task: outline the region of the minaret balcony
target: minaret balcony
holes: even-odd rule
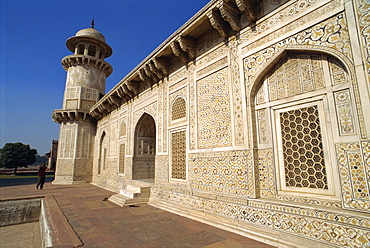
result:
[[[90,115],[88,110],[74,109],[60,109],[58,110],[54,110],[52,116],[53,121],[59,124],[60,124],[63,122],[83,121],[94,121],[94,120]]]
[[[84,65],[91,65],[100,70],[104,71],[106,75],[106,77],[110,76],[113,70],[112,66],[107,62],[103,60],[96,57],[85,55],[71,55],[64,57],[62,60],[62,65],[65,70],[68,71],[68,67],[69,68],[73,66]]]

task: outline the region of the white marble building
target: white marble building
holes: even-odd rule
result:
[[[82,182],[90,182],[118,193],[109,200],[122,205],[143,202],[278,246],[317,247],[370,247],[370,91],[369,87],[370,59],[370,2],[366,0],[212,0],[110,90],[105,95],[105,79],[113,70],[105,60],[113,51],[96,29],[83,29],[67,41],[67,46],[73,54],[64,58],[62,63],[67,73],[66,87],[62,109],[53,111],[53,120],[61,124],[55,183],[68,184]]]

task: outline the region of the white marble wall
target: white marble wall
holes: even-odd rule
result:
[[[233,231],[262,240],[271,244],[313,247],[330,247],[335,246],[364,247],[370,241],[370,173],[370,168],[369,59],[369,3],[365,1],[315,0],[299,0],[280,3],[279,7],[275,6],[277,1],[263,1],[266,14],[257,20],[255,28],[245,27],[238,36],[231,36],[226,43],[216,31],[197,43],[197,58],[184,66],[178,66],[174,60],[171,74],[161,82],[99,120],[95,140],[93,174],[93,183],[119,192],[132,180],[135,151],[135,127],[144,113],[154,118],[156,133],[155,179],[151,192],[150,204]],[[294,131],[282,131],[312,110],[307,136],[309,140]],[[172,105],[180,96],[185,102],[186,116],[177,120],[172,119]],[[107,148],[104,169],[98,172],[101,145]],[[310,157],[310,151],[319,157],[316,166],[301,167]],[[299,166],[289,161],[288,154],[293,151],[301,152],[295,157]],[[177,132],[185,132],[186,142],[175,142]],[[286,148],[290,138],[301,146],[295,150]],[[305,173],[313,176],[297,183]],[[106,133],[106,143],[101,144],[102,132]],[[119,152],[120,144],[125,144],[125,153]],[[305,144],[318,142],[316,149]],[[120,161],[124,161],[124,170],[120,169]],[[186,174],[185,178],[177,175],[182,171]],[[183,149],[186,153],[185,158],[180,154]],[[301,143],[293,140],[294,134]],[[177,161],[185,161],[181,167]],[[293,178],[297,182],[288,182]]]

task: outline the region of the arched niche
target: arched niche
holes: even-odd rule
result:
[[[150,181],[148,182],[154,181],[155,173],[155,166],[156,144],[156,127],[155,122],[152,116],[146,113],[144,113],[136,124],[134,138],[134,156],[132,170],[132,179],[135,180]]]
[[[107,142],[106,133],[107,132],[103,131],[100,137],[99,146],[99,151],[98,170],[98,174],[101,174],[102,170],[105,170],[105,166],[107,153]]]

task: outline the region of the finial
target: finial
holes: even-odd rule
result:
[[[94,19],[92,19],[91,26],[92,29],[94,29],[94,24],[95,26]]]

